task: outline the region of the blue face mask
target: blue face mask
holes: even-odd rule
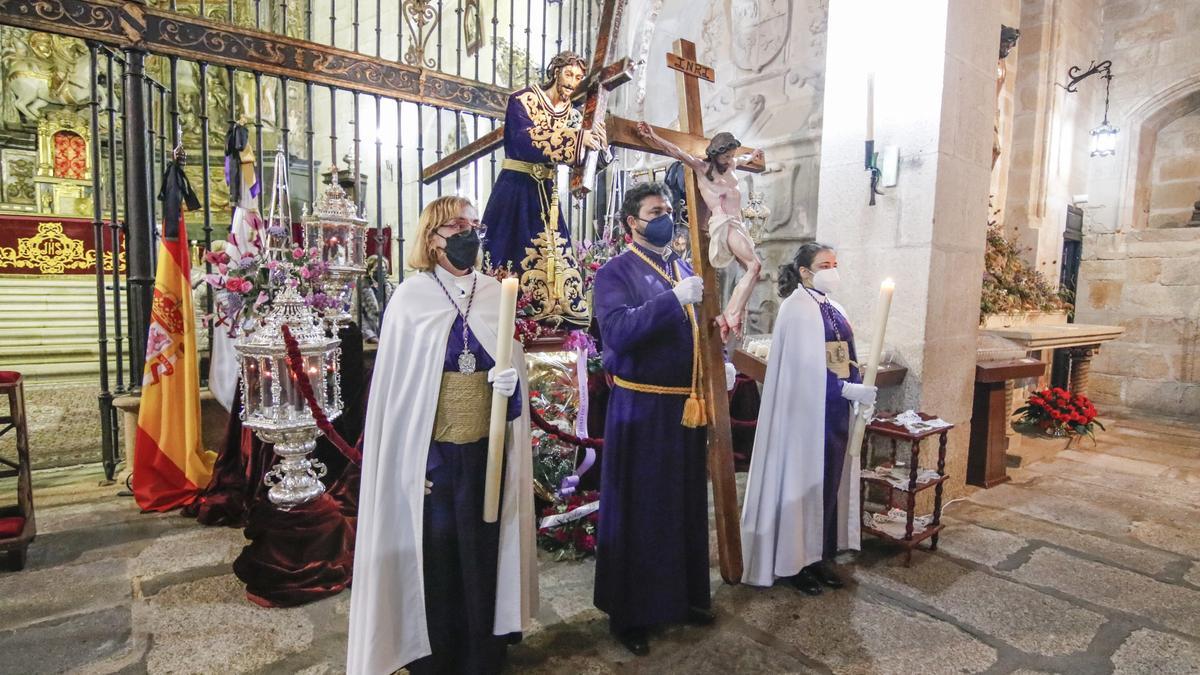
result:
[[[656,247],[661,247],[665,246],[670,242],[674,232],[674,222],[671,214],[667,213],[648,221],[638,218],[647,224],[640,233],[652,245]]]

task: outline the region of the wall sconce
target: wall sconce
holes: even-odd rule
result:
[[[1086,72],[1081,73],[1082,69],[1073,65],[1068,72],[1069,82],[1065,89],[1070,93],[1076,93],[1078,83],[1093,75],[1100,74],[1105,81],[1105,92],[1104,115],[1101,125],[1091,130],[1091,157],[1104,157],[1114,155],[1116,147],[1116,139],[1119,129],[1111,125],[1108,119],[1109,93],[1112,77],[1111,68],[1112,60],[1105,60],[1098,64],[1093,61]]]

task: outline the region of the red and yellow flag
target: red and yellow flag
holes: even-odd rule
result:
[[[163,178],[164,228],[159,249],[133,461],[132,487],[137,504],[145,511],[166,511],[189,504],[210,481],[215,454],[202,447],[199,374],[196,346],[196,326],[191,299],[190,262],[183,207],[194,209],[200,206],[178,164],[170,163]]]

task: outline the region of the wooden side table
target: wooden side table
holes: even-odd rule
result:
[[[906,522],[903,530],[862,525],[862,531],[891,542],[897,543],[906,549],[906,566],[911,563],[912,549],[928,538],[930,542],[930,550],[936,550],[940,533],[943,528],[941,518],[944,484],[948,477],[945,473],[945,465],[947,446],[947,435],[954,425],[914,433],[899,425],[877,416],[866,428],[861,456],[861,468],[860,513],[863,509],[867,485],[877,485],[887,490],[889,509],[896,501],[897,492],[901,497],[901,503],[906,513]],[[909,474],[907,484],[898,485],[887,478],[876,474],[867,467],[869,440],[872,435],[889,438],[891,459],[894,466],[899,450],[898,445],[902,440],[909,444]],[[918,483],[918,464],[922,440],[938,435],[937,477]],[[931,488],[935,489],[932,521],[924,528],[918,531],[915,525],[916,494]],[[936,419],[935,415],[918,413],[923,420]]]

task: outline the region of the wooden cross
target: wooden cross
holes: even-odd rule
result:
[[[709,260],[708,207],[700,197],[695,173],[686,167],[686,184],[693,271],[703,278],[704,292],[700,310],[700,341],[701,357],[704,364],[703,393],[712,404],[712,414],[708,428],[708,469],[713,491],[717,536],[722,578],[729,584],[740,583],[743,566],[740,536],[740,513],[735,480],[728,398],[725,386],[723,345],[715,319],[721,312],[716,273]],[[658,135],[692,155],[703,157],[709,143],[703,130],[698,78],[714,81],[713,69],[696,62],[695,44],[686,40],[675,40],[673,53],[667,54],[667,66],[677,71],[680,131],[653,127]],[[637,132],[637,122],[610,116],[607,123],[608,141],[615,146],[661,155],[661,150],[646,143]],[[765,158],[739,164],[741,170],[760,173],[765,169]],[[734,154],[744,157],[753,153],[753,148],[739,147]]]
[[[633,65],[628,58],[612,59],[616,44],[626,0],[604,0],[591,69],[583,83],[572,96],[572,104],[584,100],[582,130],[591,130],[596,119],[603,119],[606,113],[608,92],[632,79]],[[429,184],[492,152],[503,144],[504,125],[502,123],[490,132],[425,168],[421,176],[422,183]],[[571,184],[573,192],[580,196],[587,193],[594,179],[596,156],[594,151],[589,151],[585,165],[572,168]],[[589,172],[592,180],[587,180]]]

